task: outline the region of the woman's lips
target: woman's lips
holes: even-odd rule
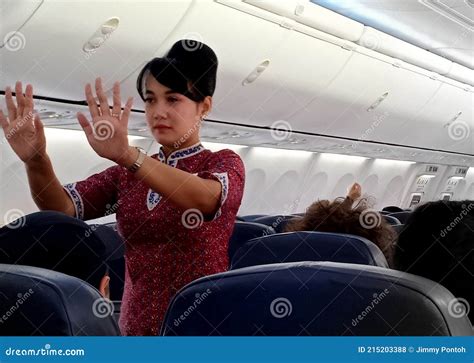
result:
[[[152,127],[157,130],[168,130],[172,128],[170,126],[162,125],[159,125]]]

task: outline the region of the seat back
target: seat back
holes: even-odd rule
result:
[[[55,336],[112,336],[120,335],[118,326],[112,315],[113,311],[112,305],[106,300],[102,298],[98,291],[90,285],[77,278],[53,271],[35,267],[28,266],[0,264],[0,311],[2,312],[0,328],[0,336],[28,336],[32,335]]]
[[[239,220],[243,221],[252,222],[257,218],[263,217],[267,215],[263,214],[252,214],[254,215],[237,216]]]
[[[361,264],[388,267],[388,264],[383,254],[375,244],[364,238],[352,235],[320,232],[299,231],[272,235],[251,240],[243,245],[236,253],[231,261],[231,269],[243,268],[244,267],[277,263],[308,261],[328,261]]]
[[[388,224],[393,225],[397,225],[401,224],[400,220],[399,220],[391,215],[382,215],[382,216]]]
[[[411,212],[409,211],[404,211],[400,212],[392,213],[388,216],[396,218],[402,223],[400,224],[406,224],[407,221],[411,214]]]
[[[161,329],[161,335],[186,335],[206,336],[210,335],[239,336],[265,335],[270,336],[295,336],[299,335],[330,336],[350,335],[359,336],[372,336],[399,335],[403,336],[460,335],[472,335],[472,326],[466,316],[457,317],[451,309],[454,299],[453,295],[440,285],[420,277],[380,267],[324,262],[304,262],[251,267],[208,276],[194,281],[179,291],[170,304]]]
[[[276,233],[280,233],[284,232],[285,228],[289,221],[296,218],[300,218],[302,217],[291,215],[268,215],[270,216],[265,216],[257,218],[255,218],[252,222],[259,223],[272,227],[276,232]]]
[[[275,233],[274,229],[263,224],[248,222],[236,221],[234,227],[231,237],[229,241],[228,253],[230,262],[238,249],[248,241],[252,239],[265,236],[270,235]]]

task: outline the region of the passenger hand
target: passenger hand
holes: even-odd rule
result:
[[[38,114],[34,114],[33,85],[27,85],[23,95],[22,83],[16,81],[15,90],[16,105],[13,99],[11,88],[7,87],[5,93],[6,102],[8,113],[7,118],[0,108],[0,123],[3,129],[6,139],[19,158],[25,163],[43,158],[46,154],[46,140],[43,125]]]
[[[354,183],[349,190],[348,195],[348,197],[352,199],[353,200],[355,200],[361,197],[362,193],[360,184],[356,183]]]
[[[125,160],[130,158],[130,149],[128,141],[128,123],[133,101],[132,96],[128,99],[124,108],[123,113],[121,108],[120,85],[117,81],[113,87],[113,105],[112,110],[109,106],[106,94],[104,92],[101,79],[97,78],[95,82],[95,88],[99,104],[97,104],[92,92],[91,84],[87,84],[85,88],[85,94],[91,117],[91,123],[85,115],[79,112],[77,115],[78,120],[85,133],[89,143],[96,153],[100,156],[121,164]]]

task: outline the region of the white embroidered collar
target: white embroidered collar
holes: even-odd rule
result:
[[[158,156],[161,161],[167,164],[173,164],[180,159],[184,159],[188,157],[193,156],[205,150],[205,148],[200,142],[186,148],[174,151],[166,158],[165,154],[161,146]]]

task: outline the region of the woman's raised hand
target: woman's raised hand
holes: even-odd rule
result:
[[[79,112],[77,115],[78,120],[86,135],[89,143],[96,153],[100,156],[121,164],[122,159],[129,157],[130,150],[128,140],[128,123],[133,101],[133,97],[128,99],[122,112],[120,92],[120,85],[117,81],[113,87],[113,108],[109,107],[108,100],[103,88],[101,79],[97,78],[95,82],[95,88],[99,104],[98,106],[93,94],[91,85],[87,84],[85,88],[85,94],[91,117],[91,123],[85,115]]]
[[[33,88],[31,85],[27,85],[24,94],[21,82],[16,82],[15,89],[16,105],[12,94],[11,88],[7,87],[5,92],[8,115],[7,118],[0,108],[0,123],[5,135],[6,139],[14,151],[22,161],[26,163],[37,159],[39,160],[46,155],[46,140],[43,125],[38,115],[34,113]]]

